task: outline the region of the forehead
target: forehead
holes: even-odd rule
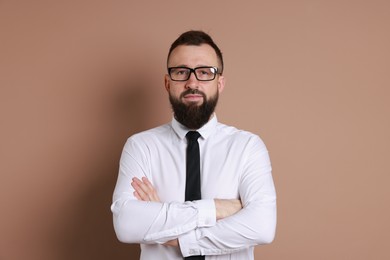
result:
[[[175,48],[171,53],[168,62],[168,67],[177,66],[186,66],[190,67],[203,66],[218,66],[218,59],[215,51],[209,44],[203,44],[198,46],[190,45],[181,45]]]

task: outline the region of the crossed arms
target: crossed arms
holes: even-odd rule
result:
[[[267,149],[258,142],[251,144],[243,171],[238,184],[239,200],[204,199],[191,202],[161,201],[153,185],[145,178],[149,173],[149,164],[138,145],[130,141],[125,147],[122,155],[120,169],[111,207],[114,219],[114,227],[119,240],[126,243],[157,244],[168,246],[177,246],[179,241],[182,256],[199,255],[211,255],[228,254],[247,249],[259,244],[266,244],[272,242],[275,234],[276,220],[276,198]],[[165,167],[160,163],[157,167]],[[129,188],[131,183],[133,188]]]
[[[161,202],[157,193],[152,184],[146,177],[142,177],[142,180],[135,177],[132,180],[131,185],[135,190],[133,193],[136,198],[140,201],[146,201]],[[214,199],[216,214],[216,219],[218,220],[223,219],[232,215],[236,213],[242,209],[241,201],[237,199]],[[178,239],[174,239],[169,241],[163,244],[169,246],[174,246],[179,247]]]

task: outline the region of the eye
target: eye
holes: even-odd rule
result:
[[[198,69],[198,73],[201,75],[211,75],[212,73],[210,68],[200,68],[202,69]]]
[[[189,70],[185,68],[177,68],[173,70],[172,69],[172,73],[176,75],[187,75]]]

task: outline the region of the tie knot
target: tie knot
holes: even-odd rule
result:
[[[187,140],[190,141],[197,141],[197,140],[201,135],[200,136],[199,132],[195,131],[189,131],[186,135]]]

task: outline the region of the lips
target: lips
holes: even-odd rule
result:
[[[194,101],[192,102],[198,101],[203,99],[203,96],[198,94],[187,94],[189,95],[185,95],[184,98],[185,100],[190,101]]]
[[[189,94],[184,96],[186,98],[202,98],[203,96],[199,94]]]
[[[206,97],[204,93],[196,89],[187,89],[187,90],[183,92],[180,96],[180,97],[184,102],[197,103],[203,102],[203,100],[206,100]]]

